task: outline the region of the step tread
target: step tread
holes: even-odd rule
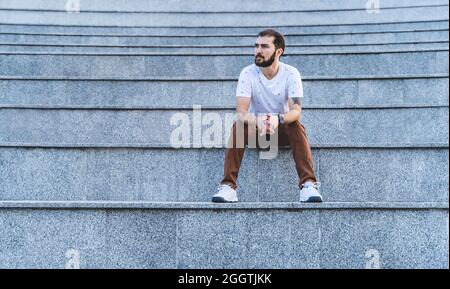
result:
[[[122,36],[126,37],[131,36],[139,36],[146,37],[154,35],[172,37],[211,36],[221,35],[224,33],[228,35],[241,36],[243,33],[252,36],[265,27],[222,27],[218,28],[210,27],[188,28],[190,27],[166,28],[151,27],[147,28],[119,27],[106,28],[91,26],[83,26],[82,30],[76,26],[42,25],[19,25],[4,23],[0,23],[0,30],[3,32],[17,34],[17,33],[40,34],[68,35],[91,36]],[[329,25],[309,26],[278,26],[278,29],[285,32],[285,36],[292,35],[317,35],[340,34],[353,34],[389,32],[416,32],[434,30],[448,30],[448,20],[440,20],[436,21],[412,21],[404,23],[397,23],[393,22],[389,23],[369,24],[364,27],[364,25],[339,25],[333,26]],[[351,30],[348,31],[343,30],[344,27]],[[38,28],[38,32],[32,30]],[[171,30],[177,33],[170,33]],[[194,30],[195,34],[191,34]],[[342,29],[335,29],[338,27]]]
[[[192,37],[211,38],[234,37],[254,37],[256,33],[247,33],[243,32],[232,34],[228,33],[224,34],[188,34],[184,33],[179,35],[175,34],[159,34],[155,33],[151,34],[145,34],[141,33],[137,34],[124,34],[110,33],[112,32],[98,34],[75,32],[53,32],[51,31],[35,32],[13,31],[1,30],[0,35],[11,35],[34,36],[59,36],[82,37],[128,37],[133,38],[146,37],[175,38],[188,38]],[[313,32],[287,32],[283,34],[285,37],[300,36],[312,36],[335,35],[350,35],[359,34],[363,35],[370,34],[395,34],[404,33],[427,32],[434,32],[449,31],[448,26],[443,28],[418,28],[407,30],[406,28],[394,30],[384,30],[352,31],[345,32],[345,31],[328,32],[324,31],[323,33]]]
[[[26,51],[27,52],[7,51],[0,51],[0,55],[43,55],[66,56],[154,56],[158,57],[169,56],[181,56],[179,57],[188,56],[251,56],[253,53],[231,52],[216,53],[214,52],[209,53],[203,52],[166,52],[168,53],[160,52],[52,52],[48,51],[44,52]],[[354,51],[327,51],[323,52],[317,51],[305,52],[298,52],[286,53],[285,56],[304,55],[349,55],[372,54],[385,54],[406,53],[429,52],[449,51],[448,48],[436,46],[436,47],[411,49],[409,48],[387,49],[382,51],[378,50]]]
[[[77,148],[86,149],[84,148],[101,149],[105,148],[114,149],[181,149],[179,148],[173,148],[170,144],[160,143],[83,143],[41,143],[37,142],[33,143],[13,142],[0,142],[0,147],[19,148],[49,148],[54,149],[61,148],[59,149]],[[329,143],[318,143],[310,142],[310,148],[317,148],[381,148],[397,149],[404,148],[433,148],[442,149],[449,148],[449,143],[438,142],[432,143],[385,143],[353,143],[349,144]],[[208,148],[196,143],[190,143],[188,148],[180,148],[184,150],[189,149],[225,149],[223,148]],[[281,147],[286,149],[289,147]]]
[[[368,9],[363,5],[358,6],[350,7],[318,7],[314,8],[302,7],[294,7],[286,9],[271,9],[255,10],[255,7],[237,7],[233,9],[228,8],[216,9],[206,8],[208,9],[195,8],[199,10],[189,9],[178,10],[166,9],[138,9],[134,8],[122,10],[112,7],[109,9],[90,8],[79,10],[84,13],[107,14],[191,14],[236,14],[249,13],[256,14],[279,13],[312,12],[327,12],[364,11]],[[5,7],[0,7],[0,11],[14,11],[37,12],[62,12],[67,13],[67,10],[63,6],[55,7],[27,7],[7,6]],[[439,7],[448,7],[448,3],[419,3],[417,4],[410,4],[406,5],[402,4],[394,5],[384,5],[378,8],[380,10],[405,9],[416,8]]]
[[[228,105],[217,106],[193,104],[191,105],[178,105],[174,106],[168,105],[167,106],[161,105],[105,105],[99,104],[85,105],[63,104],[21,104],[1,103],[0,101],[0,109],[23,109],[46,110],[136,110],[149,111],[170,110],[168,111],[192,110],[194,106],[199,106],[204,110],[220,110],[224,111],[229,110],[235,110],[235,105]],[[408,104],[395,103],[391,104],[386,104],[322,104],[307,105],[302,104],[302,109],[313,110],[323,109],[332,110],[344,110],[353,109],[357,110],[368,109],[404,109],[408,108],[412,109],[417,108],[448,108],[449,104],[426,103]]]
[[[35,75],[30,76],[0,75],[0,80],[27,80],[50,81],[237,81],[238,77],[216,77],[206,78],[182,76],[152,77],[129,78],[119,77],[101,77],[97,78],[91,77],[80,77],[66,76],[68,77],[55,76],[51,77]],[[379,80],[384,79],[388,80],[397,79],[407,79],[430,78],[449,78],[449,73],[430,73],[428,74],[399,74],[369,75],[330,75],[326,76],[316,75],[302,75],[302,80],[331,80],[335,81],[346,80]]]
[[[112,25],[73,25],[68,24],[28,23],[16,23],[0,22],[0,26],[16,26],[39,27],[47,27],[70,28],[103,28],[126,29],[140,29],[144,28],[159,29],[195,29],[199,28],[204,29],[228,29],[226,28],[242,29],[249,28],[262,29],[266,27],[265,25],[246,25],[232,26],[228,25],[216,26],[211,25],[183,26],[167,26],[159,25],[161,26],[140,25],[134,26]],[[448,22],[450,18],[446,17],[447,18],[441,18],[426,20],[391,21],[367,22],[341,23],[327,23],[307,24],[301,25],[297,24],[291,25],[276,25],[280,28],[293,27],[319,27],[342,26],[362,26],[402,24],[425,23]]]
[[[185,45],[181,44],[147,44],[138,45],[134,44],[122,44],[100,43],[89,44],[77,43],[52,43],[38,42],[34,43],[28,42],[0,42],[0,45],[5,46],[32,46],[55,47],[64,47],[68,46],[73,47],[103,47],[126,48],[203,48],[253,48],[253,45],[239,44],[226,45],[224,44],[208,44],[204,45],[188,44]],[[427,40],[407,41],[391,42],[393,41],[385,42],[364,42],[330,43],[332,42],[324,43],[300,43],[286,44],[286,48],[309,47],[321,47],[336,46],[334,47],[371,46],[396,45],[409,44],[436,44],[449,43],[449,39],[443,39],[441,40]]]
[[[243,14],[229,14],[234,17],[218,17],[214,14],[154,14],[152,18],[144,14],[137,14],[131,18],[124,14],[115,15],[107,14],[102,14],[101,17],[95,17],[95,14],[83,13],[79,13],[75,16],[69,15],[65,12],[56,12],[34,13],[19,11],[0,11],[1,18],[4,18],[4,22],[18,24],[26,23],[33,24],[59,24],[63,23],[67,25],[99,25],[112,26],[116,25],[139,26],[205,26],[216,25],[227,26],[234,25],[239,26],[254,25],[255,22],[271,25],[292,25],[333,24],[337,23],[342,24],[349,24],[365,22],[374,23],[378,23],[382,21],[396,21],[400,20],[405,21],[420,20],[424,21],[435,20],[448,19],[448,9],[440,7],[423,7],[413,8],[391,9],[385,10],[376,17],[368,17],[367,13],[364,9],[357,11],[332,11],[311,13],[309,12],[299,12],[289,13],[289,17],[285,17],[286,13],[277,15],[274,19],[273,15],[265,14],[257,15],[258,20],[251,17],[242,17]],[[404,11],[400,15],[398,11]],[[317,17],[318,14],[324,17]],[[201,15],[204,17],[197,17]]]
[[[80,209],[152,209],[247,209],[449,209],[449,202],[333,202],[315,203],[285,202],[244,202],[228,204],[221,204],[206,202],[153,202],[135,201],[131,202],[121,201],[0,201],[0,208],[20,208],[59,209],[69,208]]]

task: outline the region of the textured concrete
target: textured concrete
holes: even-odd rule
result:
[[[397,254],[395,267],[402,266],[409,268],[431,268],[440,266],[439,264],[446,264],[448,269],[449,256],[448,254],[449,240],[448,232],[449,224],[448,214],[445,219],[439,217],[440,213],[436,211],[431,211],[428,213],[419,214],[409,211],[403,211],[395,215],[395,239],[409,239],[413,241],[406,243],[401,246],[396,245]],[[438,237],[434,234],[443,228],[446,228],[447,232],[441,232],[444,234]],[[431,226],[423,225],[431,221]]]
[[[179,14],[153,13],[151,17],[141,13],[136,14],[132,17],[123,13],[68,13],[64,10],[60,12],[40,12],[14,11],[0,11],[0,16],[2,23],[21,24],[56,24],[75,25],[124,26],[183,26],[187,27],[196,26],[236,26],[263,25],[272,26],[281,25],[342,24],[365,23],[421,21],[448,19],[448,6],[439,6],[437,7],[421,7],[390,9],[383,10],[383,13],[369,14],[366,9],[345,11],[297,12],[257,13],[248,12],[238,13],[222,13],[220,17],[213,13],[199,13]]]
[[[222,2],[185,0],[149,1],[81,1],[81,13],[69,14],[64,11],[65,1],[0,0],[0,198],[0,268],[406,268],[448,268],[448,218],[449,182],[448,120],[448,0],[382,0],[380,13],[367,13],[364,0],[272,1],[270,7],[264,7],[252,0],[233,0]],[[303,204],[298,202],[297,176],[290,150],[283,148],[273,160],[260,160],[257,150],[247,149],[239,179],[239,204],[214,204],[209,201],[223,175],[224,148],[168,149],[170,131],[174,129],[168,120],[178,111],[190,117],[192,104],[208,105],[204,113],[217,113],[221,116],[234,110],[236,78],[243,67],[253,62],[251,46],[258,31],[266,27],[276,27],[287,36],[287,55],[281,60],[298,68],[304,80],[305,96],[302,120],[313,148],[313,159],[325,204]],[[227,128],[218,134],[227,140]],[[184,45],[180,47],[153,47],[158,46]]]
[[[417,201],[436,200],[448,201],[448,189],[445,189],[448,181],[448,151],[443,150],[437,151],[430,150],[424,151],[411,149],[404,151],[388,150],[390,151],[374,150],[370,151],[356,150],[346,153],[329,150],[321,150],[319,154],[320,162],[318,169],[323,184],[322,191],[329,191],[335,200],[344,200],[350,199],[362,201],[366,198],[376,201],[388,200],[393,201],[405,199]],[[433,173],[432,171],[438,167],[442,167]],[[372,184],[370,191],[366,185]],[[348,193],[353,190],[356,194]],[[351,156],[344,158],[346,154]],[[435,182],[429,182],[432,178]]]
[[[362,211],[357,214],[338,212],[332,212],[323,215],[321,220],[322,224],[321,261],[329,268],[364,268],[368,265],[379,263],[379,267],[384,268],[434,268],[442,266],[448,269],[448,219],[444,212],[408,211],[403,212],[395,211]],[[375,250],[376,255],[372,258],[370,252]],[[357,238],[354,232],[359,232]]]
[[[400,201],[404,200],[417,201],[435,200],[448,201],[448,190],[447,186],[448,180],[448,151],[443,149],[438,151],[409,149],[400,150],[362,149],[319,149],[315,154],[315,164],[317,176],[322,185],[321,191],[325,198],[331,201],[354,201],[363,202],[369,200],[376,202],[381,201]],[[297,183],[298,179],[293,159],[289,151],[279,155],[276,162],[272,160],[259,160],[259,170],[262,172],[276,169],[274,173],[268,178],[259,178],[259,201],[297,201],[299,191],[293,184]]]
[[[230,77],[235,78],[246,65],[253,62],[253,56],[237,56],[233,55],[221,56],[181,56],[109,55],[0,55],[0,76],[80,77],[114,78],[137,79],[151,77],[189,77],[201,79],[209,79],[219,77]],[[401,74],[425,74],[448,73],[448,51],[360,54],[298,55],[287,56],[282,60],[298,68],[302,75],[311,76],[331,76],[338,75],[343,76]]]
[[[0,152],[0,200],[99,200],[132,201],[140,200],[151,201],[209,201],[223,175],[224,150],[194,150],[90,149],[46,149],[2,148]],[[316,173],[322,184],[321,190],[326,201],[385,202],[424,202],[435,201],[448,202],[448,179],[449,163],[448,148],[440,149],[314,149],[313,153]],[[283,149],[274,160],[259,160],[257,151],[246,149],[238,181],[239,186],[238,195],[241,202],[275,202],[298,201],[299,193],[297,176],[290,150]],[[263,176],[263,172],[272,171],[268,180]]]
[[[214,193],[223,175],[223,151],[208,151],[198,150],[188,151],[166,150],[70,150],[66,152],[57,150],[7,150],[3,149],[0,160],[2,164],[0,168],[2,179],[1,199],[28,200],[138,200],[163,201],[208,201]],[[245,186],[241,191],[240,200],[245,201],[257,201],[257,160],[255,152],[250,152],[243,162],[243,167],[240,174],[240,180]],[[190,162],[195,159],[195,163]]]
[[[256,24],[251,27],[189,27],[109,27],[87,26],[71,26],[57,25],[53,26],[41,25],[26,25],[0,24],[0,33],[17,33],[21,34],[25,33],[38,34],[63,34],[110,36],[118,35],[123,36],[137,35],[144,36],[150,36],[152,35],[164,37],[183,36],[188,37],[204,35],[218,35],[253,36],[266,27]],[[331,34],[361,33],[362,35],[366,33],[399,32],[429,31],[432,30],[448,30],[449,26],[448,20],[437,20],[433,21],[415,21],[404,23],[399,22],[387,23],[378,23],[351,25],[305,25],[283,26],[277,26],[286,36],[297,35],[313,34],[325,36]]]
[[[225,47],[174,47],[134,47],[136,48],[124,47],[96,46],[78,46],[61,44],[60,46],[30,45],[17,44],[11,45],[6,45],[0,44],[0,51],[5,52],[26,52],[31,53],[40,52],[73,53],[139,53],[157,53],[159,52],[167,54],[182,55],[196,53],[213,53],[240,54],[254,51],[251,46]],[[372,52],[417,51],[435,49],[448,49],[448,42],[432,42],[434,43],[404,44],[392,44],[374,45],[370,46],[366,45],[336,46],[332,45],[326,46],[289,46],[286,51],[286,56],[292,53],[307,53],[313,50],[315,53],[346,52]]]
[[[206,36],[186,37],[174,36],[170,37],[166,36],[159,37],[143,36],[129,36],[121,35],[121,37],[100,35],[96,36],[56,35],[0,34],[0,43],[16,44],[67,45],[82,45],[97,46],[101,45],[142,46],[173,45],[184,46],[195,45],[199,46],[212,45],[216,46],[221,45],[225,46],[238,45],[252,46],[256,39],[258,31],[253,34],[244,36],[226,34],[214,37],[210,35]],[[342,34],[320,35],[316,34],[302,35],[286,35],[286,54],[296,51],[288,46],[292,45],[303,45],[332,44],[337,45],[344,44],[387,43],[444,41],[448,41],[448,28],[447,30],[400,32],[374,33],[362,33]],[[285,29],[279,29],[283,34]]]
[[[122,211],[92,211],[74,210],[66,211],[44,210],[26,211],[15,210],[1,212],[0,222],[2,229],[0,236],[0,268],[64,268],[73,257],[66,255],[69,250],[76,250],[79,255],[79,268],[173,268],[175,264],[175,218],[168,215],[156,212]]]
[[[120,210],[124,209],[133,210],[137,209],[142,210],[152,209],[153,210],[211,210],[215,211],[232,210],[255,210],[259,211],[270,210],[289,210],[293,209],[298,210],[318,210],[329,209],[338,210],[342,209],[353,210],[359,209],[370,210],[388,210],[393,209],[397,210],[442,209],[449,209],[449,202],[334,202],[312,203],[290,202],[245,202],[229,203],[195,202],[163,202],[141,201],[0,201],[0,208],[5,209],[103,209],[111,209]]]
[[[81,81],[47,80],[0,80],[0,105],[28,105],[60,107],[75,107],[79,106],[88,107],[152,107],[191,108],[194,104],[210,107],[214,106],[232,109],[235,105],[235,92],[237,79],[234,80],[186,81]],[[388,106],[448,105],[449,101],[448,76],[446,77],[422,78],[347,80],[325,80],[309,79],[303,80],[304,93],[305,97],[302,101],[302,108],[317,107],[340,107],[353,106],[357,107]],[[429,87],[425,91],[422,87]]]
[[[179,121],[171,124],[171,120],[181,119],[175,113],[181,113],[190,121],[183,124],[190,128],[185,133],[190,135],[187,145],[191,147],[199,142],[193,138],[194,127],[193,114],[192,110],[181,111],[171,110],[63,110],[33,109],[13,109],[5,108],[0,110],[0,143],[55,144],[88,144],[97,145],[108,144],[125,145],[142,144],[172,147],[171,138],[172,133],[179,137],[176,129],[180,130]],[[315,145],[370,146],[376,145],[381,146],[385,144],[394,145],[410,144],[421,145],[433,143],[448,144],[448,108],[442,107],[434,108],[376,109],[305,109],[302,113],[302,122],[308,130],[310,142]],[[229,119],[233,120],[234,110],[223,111],[214,111],[202,110],[202,120],[208,113],[213,113],[220,117],[220,123],[215,124],[221,128],[217,133],[220,147],[224,147],[228,141],[229,131],[224,131],[224,124],[227,119],[225,113],[231,114]],[[212,127],[212,123],[204,123],[200,131],[201,135],[207,137],[207,129]]]
[[[103,255],[102,248],[106,245],[105,226],[106,213],[101,211],[92,211],[87,214],[83,211],[65,211],[43,210],[9,210],[1,212],[0,223],[2,229],[0,235],[0,268],[59,268],[63,269],[69,260],[65,253],[72,249],[78,250],[83,256],[80,266],[85,268],[98,267],[107,256]]]
[[[206,0],[197,1],[165,0],[154,0],[150,2],[143,2],[138,0],[122,1],[99,0],[95,1],[80,2],[81,11],[113,11],[122,12],[137,11],[141,12],[168,11],[174,12],[223,11],[234,11],[238,12],[247,11],[251,12],[256,11],[268,12],[280,10],[278,7],[282,7],[282,10],[316,10],[365,9],[365,3],[357,0],[347,0],[341,3],[329,0],[313,1],[309,0],[299,2],[295,0],[276,0],[272,1],[270,7],[262,7],[255,5],[255,0],[232,0],[217,3]],[[65,10],[65,2],[54,0],[27,0],[23,1],[13,0],[2,0],[0,3],[0,9],[10,8],[11,9],[44,9],[52,10],[56,9],[61,10]],[[419,0],[384,0],[381,8],[400,7],[409,7],[419,5],[448,5],[448,0],[431,0],[427,1]]]
[[[173,268],[175,264],[174,256],[176,256],[177,216],[166,212],[156,211],[108,211],[107,219],[104,225],[106,227],[108,244],[105,255],[110,257],[108,261],[103,263],[101,267],[126,268]]]
[[[191,108],[194,104],[206,107],[219,107],[232,109],[235,105],[235,95],[237,79],[231,80],[187,81],[106,81],[32,80],[6,80],[0,80],[0,106],[11,105],[61,107],[84,107],[88,108],[115,107],[148,107]],[[448,105],[449,99],[448,76],[443,77],[420,78],[331,80],[303,79],[303,85],[305,97],[302,101],[302,108],[317,107],[364,107],[379,106],[383,107],[396,106]]]
[[[80,268],[363,268],[375,262],[366,256],[369,250],[378,252],[379,258],[375,264],[382,268],[448,268],[448,209],[423,209],[419,210],[401,209],[384,210],[318,209],[235,210],[231,209],[213,210],[110,210],[50,210],[40,209],[30,210],[1,208],[0,213],[0,223],[3,229],[0,233],[0,268],[64,268],[69,260],[64,254],[69,250],[77,250]]]

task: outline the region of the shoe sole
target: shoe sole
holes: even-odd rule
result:
[[[306,201],[302,201],[300,202],[307,203],[322,203],[323,201],[324,200],[320,197],[316,196],[308,198]]]
[[[233,203],[237,202],[237,200],[235,201],[228,201],[221,197],[212,197],[212,202],[215,203]]]

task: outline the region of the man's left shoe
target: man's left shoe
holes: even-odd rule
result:
[[[233,203],[238,202],[237,194],[236,190],[231,187],[230,185],[226,184],[220,184],[218,188],[218,192],[212,197],[212,202],[217,203]]]
[[[302,185],[302,188],[300,192],[300,202],[304,202],[319,203],[323,202],[323,199],[321,195],[318,190],[319,186],[320,188],[320,183],[318,182],[314,183],[310,182],[306,182],[306,183]]]

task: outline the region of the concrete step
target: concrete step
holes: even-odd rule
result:
[[[330,10],[307,12],[287,12],[283,11],[267,13],[257,12],[249,12],[201,13],[170,13],[156,12],[149,15],[145,13],[134,13],[131,18],[129,13],[103,13],[99,12],[75,13],[69,13],[64,10],[53,12],[43,11],[9,10],[0,10],[0,17],[2,23],[19,24],[79,25],[94,26],[166,26],[170,27],[179,26],[191,27],[202,26],[248,26],[257,23],[261,26],[298,25],[373,23],[395,21],[399,22],[416,21],[448,20],[449,4],[437,5],[437,6],[384,9],[382,13],[373,13],[364,8],[357,10]]]
[[[162,11],[187,13],[192,12],[211,12],[215,11],[220,12],[226,11],[241,12],[253,12],[255,11],[268,13],[281,10],[288,11],[340,10],[351,9],[366,9],[367,2],[355,0],[347,0],[341,3],[329,0],[314,1],[278,0],[272,1],[270,7],[261,7],[258,1],[252,0],[230,0],[226,2],[216,3],[212,1],[205,1],[155,0],[143,2],[138,0],[122,1],[97,0],[93,1],[79,2],[80,12],[100,11],[109,12],[134,12],[139,13],[158,12]],[[55,0],[0,0],[0,9],[46,10],[66,11],[66,2]],[[421,0],[384,0],[379,9],[387,9],[395,7],[429,6],[434,5],[449,5],[448,0],[431,0],[427,1]],[[73,1],[75,5],[78,1]]]
[[[339,2],[328,0],[308,1],[274,0],[268,8],[253,0],[208,1],[176,0],[81,1],[80,13],[67,13],[67,1],[47,0],[0,0],[0,229],[0,268],[344,268],[448,268],[448,217],[449,185],[448,0],[383,0],[380,7],[367,7],[370,1],[350,0]],[[252,45],[258,32],[266,27],[276,27],[287,36],[288,51],[281,60],[298,68],[304,80],[305,96],[302,120],[312,147],[315,170],[326,202],[322,204],[299,204],[298,178],[290,149],[284,147],[271,156],[260,150],[247,148],[238,182],[239,203],[221,205],[208,203],[223,175],[224,149],[234,117],[236,79],[243,67],[253,62]],[[183,143],[176,140],[181,118],[186,121],[188,139]],[[204,105],[202,113],[192,110],[192,105]],[[219,139],[211,140],[212,126]]]
[[[82,77],[140,79],[152,77],[159,78],[169,77],[173,78],[182,77],[190,77],[198,80],[203,79],[235,77],[239,74],[243,67],[253,62],[253,55],[188,55],[181,56],[167,55],[128,54],[124,55],[115,54],[63,55],[44,53],[46,54],[23,54],[13,52],[0,54],[0,75],[4,76],[37,77],[51,78],[56,77]],[[368,53],[302,54],[294,54],[284,57],[283,61],[298,68],[303,75],[310,76],[376,76],[390,74],[425,74],[448,73],[448,50],[432,50],[417,52]]]
[[[68,44],[49,45],[45,44],[0,44],[0,52],[25,52],[32,53],[36,52],[77,53],[157,53],[161,53],[179,55],[198,53],[207,54],[214,54],[221,53],[232,54],[253,53],[254,47],[246,45],[228,46],[219,45],[201,46],[121,46],[108,45],[96,46],[88,45]],[[322,45],[318,46],[304,45],[291,45],[286,47],[285,52],[285,56],[294,53],[315,53],[346,52],[367,52],[367,50],[380,52],[389,51],[419,51],[423,50],[428,51],[431,49],[449,49],[448,41],[441,41],[439,42],[430,42],[420,43],[412,42],[389,44],[369,44],[357,45],[353,44],[341,45]]]
[[[204,26],[200,27],[128,27],[112,26],[108,27],[102,26],[76,26],[54,25],[27,25],[0,23],[0,33],[6,34],[51,35],[93,36],[106,37],[110,36],[123,37],[135,36],[140,37],[180,37],[189,38],[197,36],[215,36],[219,37],[230,36],[255,36],[260,31],[267,27],[254,25],[250,27],[208,27]],[[339,35],[356,33],[365,34],[388,32],[405,32],[443,30],[449,30],[449,23],[447,19],[445,20],[423,21],[395,22],[343,25],[323,25],[323,24],[311,25],[276,26],[276,28],[283,32],[285,36],[321,36],[333,34]]]
[[[42,200],[65,201],[95,200],[100,201],[120,201],[189,202],[193,201],[208,202],[216,191],[217,187],[223,176],[224,149],[158,149],[152,148],[36,147],[0,146],[0,200]],[[326,202],[430,202],[449,202],[449,154],[448,145],[440,147],[410,148],[357,148],[321,147],[314,144],[313,155],[316,176],[322,184],[320,189]],[[260,151],[246,148],[238,181],[238,199],[244,202],[295,202],[299,200],[298,178],[291,152],[287,149],[281,149],[275,159],[261,159]]]
[[[80,36],[58,35],[46,35],[8,34],[0,34],[0,44],[49,45],[61,45],[72,46],[76,45],[97,46],[122,46],[126,47],[139,46],[207,46],[215,45],[228,46],[252,46],[256,39],[256,35],[242,36],[206,36],[184,37],[174,36],[170,37],[150,36],[114,36],[108,37],[104,36]],[[448,41],[448,29],[446,30],[436,30],[413,32],[399,32],[363,33],[341,34],[319,35],[290,35],[286,36],[286,42],[287,46],[313,46],[326,45],[345,46],[361,44],[380,44],[413,43]]]
[[[112,46],[123,46],[127,47],[134,46],[208,46],[214,45],[229,46],[252,46],[255,41],[257,34],[246,36],[204,36],[182,37],[176,36],[170,37],[148,36],[144,37],[140,36],[114,36],[110,37],[102,36],[84,36],[50,35],[0,34],[0,44],[18,44],[61,45]],[[377,44],[416,43],[429,42],[448,41],[448,30],[428,30],[430,31],[408,32],[399,32],[363,33],[341,34],[319,35],[294,35],[286,36],[286,42],[287,46],[313,46],[326,45],[345,46],[362,44]]]
[[[62,146],[66,145],[85,146],[106,146],[187,147],[199,146],[204,147],[225,147],[228,140],[229,130],[235,117],[234,110],[172,110],[157,110],[149,109],[137,110],[121,109],[117,110],[105,109],[86,110],[82,109],[31,109],[1,108],[0,113],[0,144],[20,144]],[[434,143],[448,145],[448,131],[449,113],[448,106],[442,107],[404,108],[368,109],[304,109],[302,113],[302,122],[309,131],[309,137],[312,145],[365,147],[376,146],[426,146]],[[182,128],[184,137],[180,140]]]
[[[195,104],[206,108],[219,107],[231,109],[235,107],[235,96],[237,79],[220,79],[205,81],[196,81],[191,79],[179,80],[153,80],[149,79],[144,81],[126,80],[103,80],[87,79],[83,80],[51,79],[32,79],[4,78],[0,77],[0,107],[30,107],[93,108],[155,108],[159,107],[176,108],[191,108]],[[449,83],[448,74],[422,77],[387,75],[382,78],[373,78],[327,79],[303,77],[304,98],[301,106],[305,108],[332,107],[383,107],[440,106],[449,106]]]
[[[220,206],[200,203],[183,204],[125,203],[80,203],[64,202],[60,203],[0,202],[0,209],[0,253],[0,267],[7,268],[212,268],[448,268],[448,203],[393,203],[375,204],[333,203],[320,205],[282,204],[244,204]]]

